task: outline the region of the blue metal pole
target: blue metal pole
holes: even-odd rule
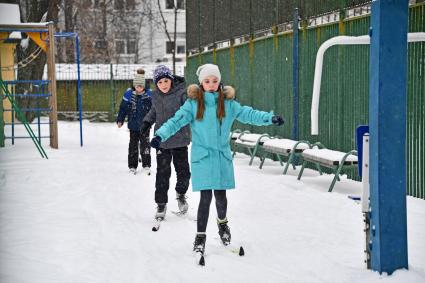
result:
[[[293,88],[293,123],[292,132],[291,136],[293,140],[298,140],[299,133],[298,132],[298,118],[299,114],[298,97],[298,93],[299,87],[298,89],[299,81],[298,75],[299,69],[298,65],[299,49],[299,32],[298,28],[299,18],[298,8],[294,9],[293,32]]]
[[[40,117],[41,115],[40,110],[38,110],[37,113],[37,119],[38,137],[38,141],[41,145],[41,124]],[[36,107],[39,109],[40,107],[40,98],[38,97],[36,97],[36,101],[37,101]],[[42,83],[39,88],[40,88],[42,94],[43,92],[44,94],[44,86]]]
[[[370,202],[371,232],[370,236],[371,258],[371,266],[373,270],[390,274],[400,268],[408,268],[407,243],[406,198],[406,158],[405,154],[406,132],[407,66],[408,0],[377,0],[372,2],[370,61],[370,88],[369,111],[370,135]]]
[[[15,127],[15,122],[14,115],[15,117],[15,112],[13,108],[13,103],[15,103],[15,99],[14,94],[13,92],[11,95],[12,100],[11,107],[11,124],[12,122],[11,129],[12,145],[14,145]]]
[[[79,39],[78,35],[75,36],[76,42],[77,64],[77,83],[78,103],[79,116],[80,126],[80,145],[82,148],[83,144],[83,140],[82,123],[82,104],[81,89],[80,70],[80,46]]]

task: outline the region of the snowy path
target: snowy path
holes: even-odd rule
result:
[[[235,157],[236,190],[228,192],[228,216],[233,241],[243,243],[246,253],[245,257],[239,257],[224,250],[219,241],[215,221],[215,205],[211,205],[210,220],[207,232],[206,257],[207,266],[203,267],[196,266],[191,250],[196,230],[196,211],[199,194],[189,191],[189,219],[181,219],[169,212],[177,209],[174,190],[170,189],[167,219],[156,233],[151,231],[155,206],[153,199],[155,175],[129,175],[126,168],[127,158],[128,132],[111,124],[84,122],[84,148],[79,147],[78,123],[59,122],[59,151],[46,147],[49,160],[42,160],[29,140],[18,140],[13,147],[7,140],[7,147],[0,150],[0,282],[10,283],[130,282],[341,282],[425,282],[425,201],[408,197],[408,215],[409,271],[398,271],[392,276],[381,275],[366,270],[363,263],[363,225],[359,204],[347,198],[348,195],[360,195],[360,183],[344,179],[337,183],[333,193],[326,193],[332,176],[318,176],[316,171],[306,170],[301,181],[296,181],[297,171],[290,169],[285,177],[278,163],[267,160],[262,171],[258,169],[258,158],[250,168],[248,157],[240,154]],[[171,185],[173,189],[175,178],[173,174]]]

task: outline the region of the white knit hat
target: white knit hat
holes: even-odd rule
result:
[[[218,80],[219,84],[221,80],[221,76],[220,71],[217,65],[211,64],[204,64],[197,68],[196,75],[198,76],[199,82],[200,84],[206,77],[210,76],[214,76],[218,78]]]

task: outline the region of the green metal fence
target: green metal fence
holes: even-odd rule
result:
[[[284,127],[254,127],[236,124],[235,127],[249,130],[259,133],[267,132],[271,134],[291,138],[291,129],[293,125],[293,111],[298,111],[298,125],[299,139],[305,139],[313,142],[320,141],[329,148],[346,152],[355,148],[355,130],[357,126],[368,123],[369,70],[369,46],[335,46],[326,51],[323,67],[319,120],[319,136],[310,135],[310,116],[314,70],[316,54],[321,43],[335,36],[342,35],[368,35],[370,19],[369,15],[345,19],[342,13],[339,22],[307,28],[304,21],[299,32],[299,109],[293,109],[292,73],[293,69],[292,40],[292,32],[267,37],[242,44],[189,56],[187,63],[186,76],[189,82],[196,82],[195,72],[198,65],[208,62],[217,63],[222,71],[223,83],[235,85],[237,92],[237,98],[241,103],[251,105],[256,108],[268,111],[272,109],[285,117],[286,122]],[[408,90],[407,153],[408,194],[420,198],[425,198],[425,73],[425,43],[409,43],[408,58],[409,62],[408,81]],[[421,3],[410,7],[409,18],[409,32],[425,32],[425,5]],[[353,179],[358,179],[355,171],[348,174]]]
[[[120,104],[122,96],[126,89],[132,86],[132,80],[136,71],[139,66],[135,65],[121,65],[94,64],[90,65],[83,65],[80,72],[81,82],[81,89],[83,117],[95,121],[114,121]],[[58,118],[60,119],[75,120],[79,119],[77,97],[77,88],[76,71],[73,65],[65,64],[58,64],[57,71],[57,86]],[[147,79],[148,87],[152,80]]]

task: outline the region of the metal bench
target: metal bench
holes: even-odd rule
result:
[[[261,149],[263,144],[266,140],[270,139],[270,136],[267,134],[255,134],[247,132],[243,132],[239,134],[235,133],[231,135],[231,140],[235,134],[239,136],[234,140],[234,145],[233,158],[235,155],[238,147],[239,148],[244,148],[248,150],[249,154],[251,157],[249,164],[250,165],[252,165],[253,160],[256,155]]]
[[[267,155],[272,154],[276,155],[281,165],[283,166],[282,157],[287,157],[287,162],[283,172],[283,174],[286,174],[290,163],[292,165],[295,171],[295,162],[297,158],[301,158],[301,153],[305,150],[310,148],[310,143],[307,141],[296,141],[288,139],[276,138],[271,138],[273,139],[266,140],[263,145],[263,155],[261,158],[261,163],[259,167],[261,170],[264,163],[265,159]]]
[[[318,143],[313,145],[311,149],[304,150],[301,154],[303,159],[303,164],[298,176],[298,180],[300,180],[304,170],[306,164],[308,162],[315,163],[321,176],[322,175],[321,166],[332,169],[334,176],[333,180],[329,188],[328,192],[332,192],[334,186],[337,180],[340,181],[339,176],[343,170],[356,168],[358,161],[356,149],[346,153],[344,152],[326,149],[324,146]]]

